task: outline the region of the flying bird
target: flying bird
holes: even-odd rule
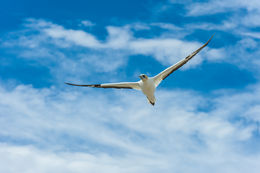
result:
[[[139,75],[140,80],[137,82],[127,82],[113,83],[93,84],[84,85],[68,83],[64,83],[66,84],[74,86],[88,87],[99,88],[107,88],[126,89],[132,89],[141,90],[151,104],[154,106],[156,100],[154,95],[155,91],[159,84],[171,74],[182,66],[190,60],[205,47],[206,47],[213,37],[213,34],[210,39],[202,46],[198,49],[186,57],[175,64],[167,68],[155,76],[151,77],[146,76],[148,75],[143,74]]]

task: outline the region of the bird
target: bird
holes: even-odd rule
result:
[[[94,84],[90,84],[84,85],[80,84],[76,84],[65,82],[65,84],[75,86],[86,87],[101,88],[105,88],[126,89],[130,89],[141,90],[143,93],[147,98],[150,104],[154,106],[155,104],[156,99],[154,95],[156,89],[162,81],[166,79],[168,76],[181,67],[185,64],[190,60],[205,47],[206,47],[213,37],[215,35],[212,35],[208,41],[203,45],[195,51],[190,54],[186,57],[169,67],[152,77],[149,77],[145,74],[140,74],[139,76],[140,80],[136,82],[126,82],[112,83]]]

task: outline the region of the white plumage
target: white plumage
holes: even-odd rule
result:
[[[139,76],[141,80],[137,82],[130,82],[110,83],[99,84],[81,85],[69,83],[65,84],[76,86],[88,87],[103,88],[107,88],[126,89],[132,89],[141,90],[151,104],[154,105],[156,100],[154,94],[155,90],[161,82],[163,80],[168,77],[168,76],[186,63],[199,52],[206,46],[207,46],[213,37],[213,35],[205,44],[182,60],[164,70],[155,76],[153,77],[148,77],[147,75],[143,74]]]

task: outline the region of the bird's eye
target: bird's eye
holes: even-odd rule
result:
[[[144,78],[145,78],[145,75],[141,76]]]

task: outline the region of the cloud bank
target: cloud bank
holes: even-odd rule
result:
[[[97,172],[105,170],[109,172],[156,172],[160,171],[169,172],[173,170],[184,172],[194,172],[194,167],[201,172],[207,172],[214,166],[214,172],[226,171],[227,169],[232,172],[243,172],[249,168],[253,172],[258,172],[259,152],[248,148],[248,143],[256,145],[255,136],[259,131],[258,122],[259,124],[259,86],[254,86],[239,94],[235,93],[227,96],[227,91],[221,91],[212,99],[190,91],[170,91],[164,90],[158,91],[158,102],[157,107],[153,108],[148,105],[142,95],[135,92],[94,92],[89,90],[85,92],[79,91],[60,91],[54,88],[50,89],[35,89],[30,86],[21,85],[11,90],[0,88],[1,122],[2,126],[1,139],[6,139],[7,143],[1,143],[2,172],[15,172],[19,170],[25,172],[38,170],[42,172],[51,172],[55,171],[66,172]],[[16,164],[14,168],[10,169],[6,162]],[[19,142],[20,146],[14,146]]]

